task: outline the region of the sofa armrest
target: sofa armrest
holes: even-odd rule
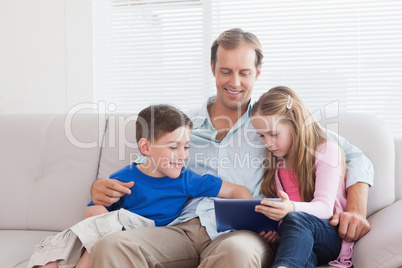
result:
[[[399,267],[402,263],[402,212],[402,200],[400,200],[381,210],[368,218],[371,228],[370,232],[356,243],[352,259],[353,261],[354,267],[358,268],[373,267]]]

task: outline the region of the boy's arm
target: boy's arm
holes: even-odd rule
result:
[[[252,199],[253,197],[250,192],[246,187],[239,185],[223,181],[222,180],[222,185],[220,190],[218,194],[218,197],[229,198],[248,198]]]

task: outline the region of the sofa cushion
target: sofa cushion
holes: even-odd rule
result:
[[[400,267],[402,263],[402,212],[402,200],[399,201],[380,211],[368,218],[371,228],[368,234],[361,239],[356,244],[352,260],[355,268],[378,267],[391,268],[396,267]]]
[[[395,138],[396,155],[395,156],[395,163],[399,163],[395,166],[395,173],[396,178],[395,183],[395,192],[396,198],[397,200],[402,199],[402,137],[398,137],[400,138]]]
[[[382,120],[372,115],[355,113],[344,113],[325,122],[324,126],[329,127],[334,131],[338,133],[352,144],[360,149],[372,162],[374,166],[374,186],[370,188],[368,204],[368,216],[395,202],[395,152],[394,139],[387,126]]]
[[[20,267],[27,267],[27,262],[32,254],[34,249],[34,246],[40,242],[44,238],[53,234],[55,232],[37,231],[11,230],[0,230],[0,252],[2,252],[1,257],[1,267],[5,267],[7,268],[11,267],[15,268]]]
[[[101,149],[100,144],[103,138],[105,127],[105,122],[100,120],[97,114],[58,115],[43,114],[35,115],[8,115],[0,116],[0,124],[2,128],[0,135],[0,169],[4,178],[2,189],[6,189],[0,196],[0,203],[5,205],[0,207],[0,215],[7,215],[0,220],[0,229],[50,230],[60,231],[72,225],[82,219],[86,204],[90,199],[89,188],[97,174]]]
[[[112,114],[107,117],[107,122],[99,168],[98,178],[108,178],[110,174],[111,174],[136,160],[140,156],[136,140],[135,126],[136,114]]]

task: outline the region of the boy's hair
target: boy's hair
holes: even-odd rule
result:
[[[295,172],[299,183],[299,190],[302,201],[307,202],[312,201],[315,188],[315,150],[318,145],[329,139],[318,123],[308,110],[300,96],[293,90],[284,86],[279,86],[271,89],[260,97],[260,98],[253,106],[250,113],[252,117],[260,117],[278,115],[278,121],[288,126],[292,134],[292,144],[287,161],[291,166],[287,165],[287,168]],[[263,180],[261,184],[261,192],[267,197],[276,197],[276,193],[274,179],[276,166],[267,165],[263,174]],[[265,153],[267,161],[274,159],[273,154],[266,148]]]
[[[162,105],[151,105],[146,108],[141,110],[136,121],[136,138],[137,144],[141,138],[145,138],[153,143],[166,134],[174,131],[178,128],[183,126],[187,126],[191,129],[193,128],[193,124],[189,117],[180,110],[170,105],[160,104]]]
[[[218,37],[213,43],[211,47],[211,60],[213,64],[214,69],[216,64],[217,58],[217,52],[219,45],[225,49],[235,49],[240,46],[240,44],[244,42],[251,45],[254,49],[256,53],[255,67],[258,69],[259,66],[262,65],[263,55],[262,47],[260,42],[258,38],[253,33],[247,32],[239,28],[235,28],[222,32]]]

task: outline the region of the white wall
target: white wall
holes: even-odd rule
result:
[[[78,103],[92,101],[93,97],[92,66],[92,0],[20,0],[18,1],[0,1],[0,113],[40,113],[65,112]]]

